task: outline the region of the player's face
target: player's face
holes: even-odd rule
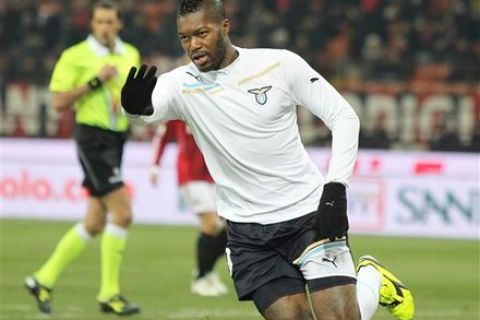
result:
[[[120,20],[116,11],[112,9],[104,8],[96,8],[93,13],[91,24],[93,34],[96,39],[105,46],[112,48],[114,44],[120,30],[121,30],[122,24]]]
[[[177,20],[178,33],[183,49],[200,71],[205,72],[218,69],[225,56],[227,44],[229,25],[227,18],[219,23],[215,18],[205,10],[201,10],[194,13],[179,17]]]

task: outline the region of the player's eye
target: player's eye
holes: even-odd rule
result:
[[[200,31],[198,34],[198,36],[203,38],[207,36],[208,34],[208,32],[206,31]]]
[[[191,37],[180,35],[179,38],[181,42],[187,42],[190,38]]]

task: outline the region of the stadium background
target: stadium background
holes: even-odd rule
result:
[[[480,295],[479,273],[480,189],[479,185],[480,135],[480,2],[473,0],[310,0],[224,0],[232,24],[231,39],[238,46],[289,48],[304,57],[345,95],[361,118],[360,154],[349,197],[352,225],[352,242],[355,256],[368,252],[377,255],[395,268],[416,293],[419,319],[478,319]],[[80,217],[83,210],[82,193],[78,186],[80,174],[70,138],[73,127],[72,111],[57,115],[51,109],[47,86],[54,63],[64,48],[84,38],[89,30],[89,0],[59,0],[21,1],[5,0],[0,3],[0,64],[1,170],[0,174],[1,232],[0,319],[38,319],[35,307],[20,286],[22,277],[41,261],[70,223],[61,221]],[[195,221],[179,199],[175,184],[175,145],[169,146],[162,168],[162,185],[158,190],[148,187],[147,176],[151,138],[155,128],[133,128],[126,152],[125,176],[131,188],[137,223],[132,232],[123,275],[125,285],[146,311],[138,319],[258,319],[251,305],[236,302],[233,292],[223,299],[211,300],[190,296],[188,292],[195,234]],[[121,37],[139,48],[146,63],[157,65],[163,72],[184,62],[175,33],[175,0],[118,1],[124,12],[125,27]],[[56,292],[57,319],[102,319],[95,308],[94,299],[98,276],[96,244],[69,269]],[[299,107],[299,126],[303,139],[317,164],[324,169],[328,159],[329,134],[323,123]],[[377,319],[391,319],[381,311]],[[229,280],[224,265],[222,277]]]

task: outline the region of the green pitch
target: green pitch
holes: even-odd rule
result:
[[[130,319],[166,320],[170,319],[227,320],[261,319],[251,303],[237,301],[224,261],[220,264],[220,276],[230,285],[230,292],[227,296],[218,298],[204,298],[190,295],[189,291],[196,234],[196,227],[177,227],[134,225],[131,231],[122,272],[122,285],[124,294],[143,308],[143,313]],[[355,257],[368,253],[374,255],[392,269],[411,288],[416,299],[417,311],[416,319],[455,320],[479,319],[479,276],[479,241],[471,241],[361,236],[351,235],[351,243]],[[99,272],[99,242],[97,238],[77,261],[67,269],[54,291],[54,315],[46,316],[39,313],[33,299],[23,287],[23,277],[40,265],[51,251],[59,238],[72,223],[22,220],[1,220],[0,253],[0,320],[16,320],[53,319],[63,320],[76,319],[81,320],[112,319],[116,316],[104,316],[99,313],[95,297],[98,288]],[[389,314],[380,308],[375,319],[392,319]]]

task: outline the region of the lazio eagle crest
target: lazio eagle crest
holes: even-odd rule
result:
[[[273,86],[265,86],[265,87],[250,89],[249,88],[248,92],[255,95],[255,99],[257,103],[264,106],[267,101],[268,100],[267,93],[272,87]]]

